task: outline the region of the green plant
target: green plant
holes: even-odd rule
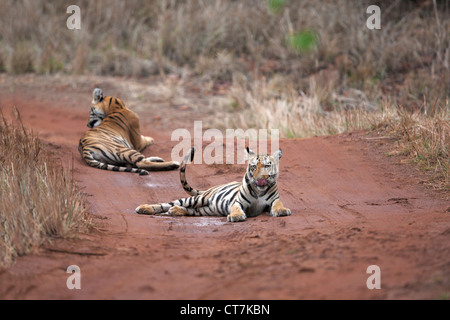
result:
[[[318,38],[315,32],[309,29],[306,29],[299,32],[293,34],[289,36],[288,41],[290,46],[295,52],[300,53],[306,53],[311,51],[317,47]]]

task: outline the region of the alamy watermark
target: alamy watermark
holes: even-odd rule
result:
[[[171,160],[181,162],[192,146],[192,142],[197,151],[193,161],[194,164],[244,164],[246,161],[246,154],[245,147],[247,146],[252,150],[258,153],[263,154],[273,153],[279,149],[279,129],[273,129],[269,130],[265,129],[255,129],[253,128],[245,130],[241,129],[225,129],[225,136],[222,131],[218,129],[210,129],[203,131],[203,125],[202,121],[194,121],[193,137],[188,129],[177,129],[172,132],[171,141],[179,141],[173,148],[171,154]],[[203,149],[203,142],[210,143]],[[225,150],[225,158],[224,155],[224,148]]]
[[[81,291],[81,270],[79,266],[75,265],[71,265],[67,267],[66,273],[71,274],[66,281],[66,287],[70,290],[76,289]],[[366,273],[371,275],[367,278],[366,283],[367,288],[371,290],[376,289],[381,289],[381,268],[377,265],[371,265],[367,267]]]
[[[66,273],[71,274],[67,279],[66,281],[66,285],[69,290],[71,290],[75,289],[80,290],[81,288],[81,270],[79,266],[75,265],[71,265],[67,267]]]
[[[66,13],[71,14],[67,19],[66,21],[66,25],[69,30],[74,30],[74,29],[78,30],[81,29],[81,11],[79,6],[75,5],[71,5],[67,7]]]
[[[370,265],[369,267],[368,265],[366,272],[367,274],[371,274],[368,278],[366,282],[366,284],[367,288],[371,290],[376,289],[381,289],[381,270],[379,266],[377,265]]]
[[[366,27],[371,30],[376,29],[381,29],[381,10],[379,6],[375,5],[371,5],[367,8],[366,12],[367,14],[371,14],[366,21]]]
[[[66,25],[69,30],[77,30],[81,29],[81,10],[79,6],[75,5],[71,5],[67,7],[66,12],[67,14],[71,14],[66,21]],[[370,15],[366,21],[366,27],[371,30],[377,29],[381,29],[381,10],[379,6],[375,5],[371,5],[366,8],[366,13]]]

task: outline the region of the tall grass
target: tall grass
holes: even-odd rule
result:
[[[403,130],[412,142],[417,132],[426,145],[427,131],[435,132],[434,120],[447,137],[447,126],[439,125],[448,121],[448,95],[450,91],[449,61],[450,51],[450,2],[433,0],[425,1],[359,1],[337,0],[311,1],[278,0],[214,1],[192,0],[97,0],[50,1],[42,0],[7,0],[0,3],[0,71],[14,74],[27,72],[137,76],[176,74],[186,82],[199,80],[211,87],[213,83],[229,85],[229,104],[218,107],[218,114],[225,110],[226,114],[217,125],[245,128],[254,127],[279,128],[283,137],[305,137],[374,127],[383,121],[407,125],[402,119],[411,119],[413,132]],[[381,30],[369,30],[366,26],[367,6],[378,4],[381,10]],[[66,29],[67,9],[68,5],[78,5],[81,10],[81,30]],[[429,149],[447,157],[446,149],[436,148],[432,139]],[[445,169],[445,162],[439,157],[430,161]],[[439,107],[439,112],[429,113],[429,102]]]
[[[217,126],[234,127],[244,128],[257,127],[269,129],[278,128],[281,138],[306,137],[334,134],[370,127],[371,123],[367,115],[379,108],[376,104],[370,103],[362,91],[354,89],[348,90],[343,94],[331,91],[330,98],[333,103],[332,109],[323,107],[323,92],[315,86],[315,81],[311,78],[309,93],[297,92],[292,85],[287,85],[274,78],[269,81],[254,81],[249,87],[237,84],[230,87],[230,99],[229,112],[221,120],[216,123]],[[388,112],[393,112],[386,109],[382,112],[378,112],[381,117],[386,117]]]
[[[438,106],[436,103],[427,107],[424,112],[417,112],[412,113],[407,111],[403,108],[398,108],[397,111],[399,117],[399,121],[391,121],[385,125],[386,131],[398,137],[398,146],[397,151],[412,158],[421,168],[429,172],[431,178],[425,183],[436,189],[450,191],[450,108],[447,100],[445,105]]]
[[[399,154],[406,155],[423,169],[429,172],[430,179],[426,183],[434,188],[442,190],[450,190],[450,109],[448,99],[443,103],[438,104],[437,98],[433,103],[429,103],[425,100],[422,108],[412,111],[393,102],[389,98],[385,98],[377,104],[369,102],[363,92],[355,89],[348,90],[342,94],[331,92],[330,100],[334,102],[332,110],[326,110],[321,102],[322,92],[315,87],[314,79],[311,79],[311,89],[309,94],[295,92],[293,87],[286,86],[280,89],[280,83],[275,79],[268,81],[255,81],[250,86],[234,85],[230,88],[230,102],[228,106],[229,111],[215,123],[217,127],[257,128],[278,129],[281,138],[306,137],[335,134],[360,130],[376,131],[384,135],[392,136],[397,141],[393,151],[390,155]]]
[[[69,174],[56,160],[50,157],[36,135],[24,128],[20,122],[16,126],[6,120],[2,115],[0,122],[0,268],[10,266],[15,257],[25,254],[53,236],[66,236],[76,228],[84,226],[87,220],[84,194],[76,187]]]
[[[234,1],[228,0],[203,1],[199,0],[162,0],[140,1],[101,0],[97,1],[79,0],[67,1],[23,0],[7,0],[0,2],[0,69],[10,73],[36,72],[44,74],[58,72],[142,76],[171,72],[197,75],[204,79],[219,81],[231,81],[235,73],[240,73],[249,81],[262,77],[283,76],[285,82],[293,84],[296,90],[308,93],[310,76],[324,69],[339,70],[338,77],[331,89],[338,92],[350,87],[364,91],[370,100],[386,95],[405,106],[419,106],[425,95],[431,102],[436,98],[443,102],[450,85],[448,74],[450,49],[450,9],[447,1],[377,1],[381,9],[382,30],[369,30],[366,26],[366,9],[374,1],[327,0],[323,1],[263,0]],[[67,7],[74,4],[81,8],[81,30],[66,29]],[[324,98],[323,104],[331,103]]]

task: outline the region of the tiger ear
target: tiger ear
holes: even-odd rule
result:
[[[247,153],[245,159],[246,160],[248,160],[254,156],[255,156],[255,153],[250,149],[248,148],[250,147],[246,147],[246,151]]]
[[[279,162],[281,157],[282,157],[282,151],[280,148],[279,150],[273,153],[272,156],[273,158],[277,160],[277,162]]]
[[[95,104],[102,101],[103,99],[103,94],[102,89],[99,88],[95,88],[93,92],[93,97],[92,104]]]

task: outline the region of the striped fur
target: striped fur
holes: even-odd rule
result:
[[[192,196],[186,198],[182,198],[171,202],[149,205],[144,204],[136,208],[136,212],[140,214],[154,214],[167,213],[175,215],[218,216],[227,216],[227,220],[231,222],[243,221],[249,216],[256,216],[269,209],[272,216],[283,216],[290,215],[291,211],[283,206],[279,198],[277,183],[279,163],[281,156],[281,149],[272,155],[255,154],[247,148],[249,156],[249,163],[245,174],[241,183],[237,182],[232,182],[227,184],[216,186],[204,191],[200,191],[191,187],[187,181],[185,175],[186,163],[193,158],[195,150],[193,147],[190,153],[184,159],[180,168],[180,180],[185,191]]]
[[[114,171],[138,173],[141,175],[148,175],[148,171],[172,170],[179,167],[179,162],[164,162],[164,160],[158,157],[152,157],[146,158],[141,152],[144,148],[153,143],[153,138],[141,135],[140,131],[139,118],[135,113],[126,107],[120,99],[113,97],[103,97],[102,89],[96,88],[93,93],[93,99],[87,126],[92,129],[88,131],[80,138],[78,149],[84,161],[90,166],[101,169]]]

